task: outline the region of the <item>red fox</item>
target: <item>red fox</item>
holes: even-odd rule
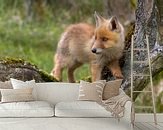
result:
[[[62,35],[58,44],[57,50],[54,59],[54,63],[55,65],[52,71],[52,75],[57,79],[60,81],[62,80],[62,72],[64,68],[68,68],[67,69],[68,78],[69,82],[75,82],[74,76],[73,72],[74,74],[75,69],[79,67],[85,63],[89,63],[90,65],[91,71],[92,81],[95,81],[101,79],[101,72],[104,66],[108,66],[112,73],[114,77],[119,78],[123,78],[123,77],[119,64],[119,59],[121,58],[124,48],[124,29],[123,27],[116,17],[111,17],[110,19],[106,19],[99,15],[95,12],[94,17],[95,15],[96,27],[93,26],[88,24],[82,23],[71,25],[70,25]]]

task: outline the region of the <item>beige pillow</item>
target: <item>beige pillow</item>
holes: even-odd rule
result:
[[[34,99],[32,95],[32,92],[33,88],[27,88],[25,89],[1,89],[1,93],[2,97],[1,102],[4,102],[2,103],[7,102],[20,102],[29,101],[33,101]]]
[[[103,100],[106,100],[114,96],[117,96],[119,93],[119,89],[122,82],[122,79],[117,79],[119,80],[115,80],[106,82],[106,84],[103,91]]]
[[[8,81],[2,82],[0,80],[0,89],[12,89],[13,88],[11,82],[12,81]],[[0,93],[0,102],[1,100],[1,91]]]
[[[29,88],[33,88],[33,92],[32,93],[35,100],[37,100],[37,96],[36,85],[35,80],[25,81],[26,82],[12,78],[10,78],[11,83],[13,87],[13,89],[20,89]]]
[[[12,81],[6,81],[4,82],[0,81],[0,89],[12,89],[13,88],[11,82]]]
[[[81,80],[80,83],[79,91],[79,95],[78,100],[82,100],[93,101],[101,101],[102,99],[103,88],[104,88],[106,81],[104,80],[100,80],[92,83],[86,82]]]

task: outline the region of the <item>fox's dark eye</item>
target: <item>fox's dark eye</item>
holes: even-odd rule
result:
[[[95,39],[96,41],[97,37],[95,34]]]
[[[104,37],[101,38],[103,42],[109,41],[108,40],[108,38]]]

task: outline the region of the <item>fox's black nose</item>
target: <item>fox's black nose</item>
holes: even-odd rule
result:
[[[96,53],[96,48],[93,48],[92,51],[92,53]]]

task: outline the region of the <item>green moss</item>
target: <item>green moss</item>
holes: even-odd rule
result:
[[[162,99],[161,99],[163,96],[163,92],[161,92],[157,98],[156,103],[157,112],[158,112],[162,113],[163,111],[163,106]]]
[[[153,77],[153,81],[154,85],[158,85],[161,80],[162,78],[163,80],[163,71],[160,72],[160,73]]]
[[[39,74],[40,74],[42,79],[46,82],[60,82],[52,76],[47,73],[43,71],[39,70]]]
[[[58,82],[58,80],[57,80],[52,76],[45,72],[41,70],[35,65],[29,62],[24,60],[25,59],[19,59],[21,58],[17,59],[15,58],[11,58],[7,57],[9,58],[0,59],[0,63],[2,64],[9,65],[19,65],[17,66],[21,65],[22,66],[23,64],[24,67],[29,66],[39,73],[42,79],[46,82]]]
[[[0,58],[1,63],[6,64],[14,64],[21,63],[21,64],[25,62],[24,60],[19,58],[20,59],[12,58],[2,58],[1,60]]]
[[[137,3],[136,4],[137,0],[130,0],[131,6],[133,9],[136,9]]]
[[[93,82],[91,80],[91,76],[88,76],[80,79],[88,82]],[[80,81],[75,81],[78,83],[81,81],[79,80]]]
[[[16,65],[20,64],[26,66],[24,65],[28,65],[36,69],[37,69],[39,68],[35,65],[23,59],[19,58],[14,58],[9,57],[5,58],[1,58],[0,61],[2,64],[11,65],[17,64]]]

